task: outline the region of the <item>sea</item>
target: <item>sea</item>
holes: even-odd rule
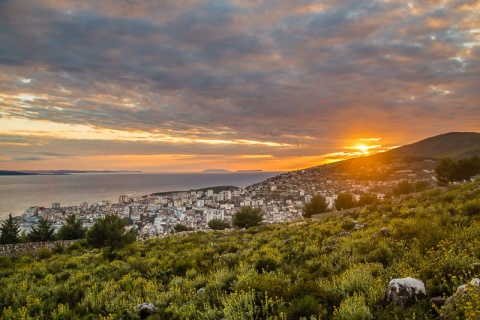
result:
[[[0,220],[5,220],[11,212],[13,216],[22,215],[28,207],[37,206],[51,207],[52,203],[57,202],[63,207],[79,205],[87,201],[89,205],[105,200],[117,202],[120,195],[126,194],[136,196],[142,196],[157,192],[178,191],[185,191],[207,187],[231,185],[243,188],[277,175],[282,172],[248,171],[250,172],[206,173],[140,173],[136,172],[102,173],[78,173],[67,175],[39,175],[17,176],[0,176]]]

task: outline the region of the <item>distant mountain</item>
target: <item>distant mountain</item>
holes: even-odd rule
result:
[[[446,157],[450,157],[456,159],[466,158],[476,155],[480,155],[480,133],[472,132],[453,132],[439,135],[422,140],[418,142],[407,145],[385,152],[386,155],[397,157],[419,157],[440,159]]]
[[[0,176],[10,176],[27,175],[35,175],[34,173],[22,172],[18,171],[0,170]]]
[[[226,173],[230,172],[230,171],[223,169],[207,169],[202,172],[204,173]]]

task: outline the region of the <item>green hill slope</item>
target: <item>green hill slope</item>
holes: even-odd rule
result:
[[[452,132],[428,138],[415,143],[403,146],[386,152],[388,155],[397,157],[402,156],[402,157],[409,156],[433,158],[441,159],[439,158],[450,157],[456,159],[470,157],[476,155],[480,155],[480,133],[470,132]]]
[[[140,319],[137,304],[145,302],[153,303],[159,311],[149,319],[296,319],[313,316],[317,319],[436,319],[441,311],[429,302],[430,297],[453,295],[458,286],[480,276],[480,188],[477,182],[441,190],[437,189],[418,195],[386,202],[352,213],[350,217],[331,217],[317,222],[301,221],[297,223],[271,225],[245,230],[222,232],[198,232],[174,235],[141,243],[136,243],[118,253],[115,261],[110,261],[100,252],[76,245],[65,253],[51,254],[44,252],[36,256],[0,257],[1,319]],[[383,306],[384,293],[390,280],[399,277],[413,277],[425,283],[427,297],[405,310],[392,305]],[[444,315],[444,319],[472,318],[480,304],[480,295],[472,289],[467,297],[456,303],[457,308]]]

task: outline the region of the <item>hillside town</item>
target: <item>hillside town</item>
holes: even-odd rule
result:
[[[435,182],[433,163],[429,160],[421,160],[417,166],[410,166],[406,169],[403,163],[378,166],[373,171],[388,172],[389,179],[379,181],[354,179],[351,173],[340,169],[334,164],[326,165],[282,174],[245,188],[227,187],[215,187],[198,190],[137,196],[130,194],[119,195],[118,202],[106,200],[91,204],[85,202],[78,205],[64,207],[59,203],[52,203],[51,207],[33,206],[27,209],[19,221],[21,230],[27,234],[41,219],[46,219],[58,230],[64,225],[67,217],[73,214],[82,221],[85,227],[90,228],[95,222],[106,214],[114,214],[128,221],[127,228],[137,228],[139,237],[153,237],[174,232],[175,226],[180,225],[197,230],[209,230],[208,222],[213,219],[219,219],[231,224],[233,215],[244,206],[259,207],[263,212],[263,223],[288,222],[302,218],[302,209],[315,195],[320,194],[326,198],[329,210],[335,210],[334,202],[339,193],[352,193],[357,200],[364,194],[373,194],[381,200],[400,181],[405,180],[416,181],[421,180],[428,181],[432,186]]]

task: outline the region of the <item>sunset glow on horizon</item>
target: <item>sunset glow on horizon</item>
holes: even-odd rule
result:
[[[189,172],[217,168],[232,170],[290,171],[382,152],[436,135],[454,131],[480,131],[480,84],[480,4],[449,0],[439,3],[368,0],[364,1],[247,1],[243,0],[131,1],[31,0],[33,1],[0,1],[0,170],[139,170],[147,172]]]

